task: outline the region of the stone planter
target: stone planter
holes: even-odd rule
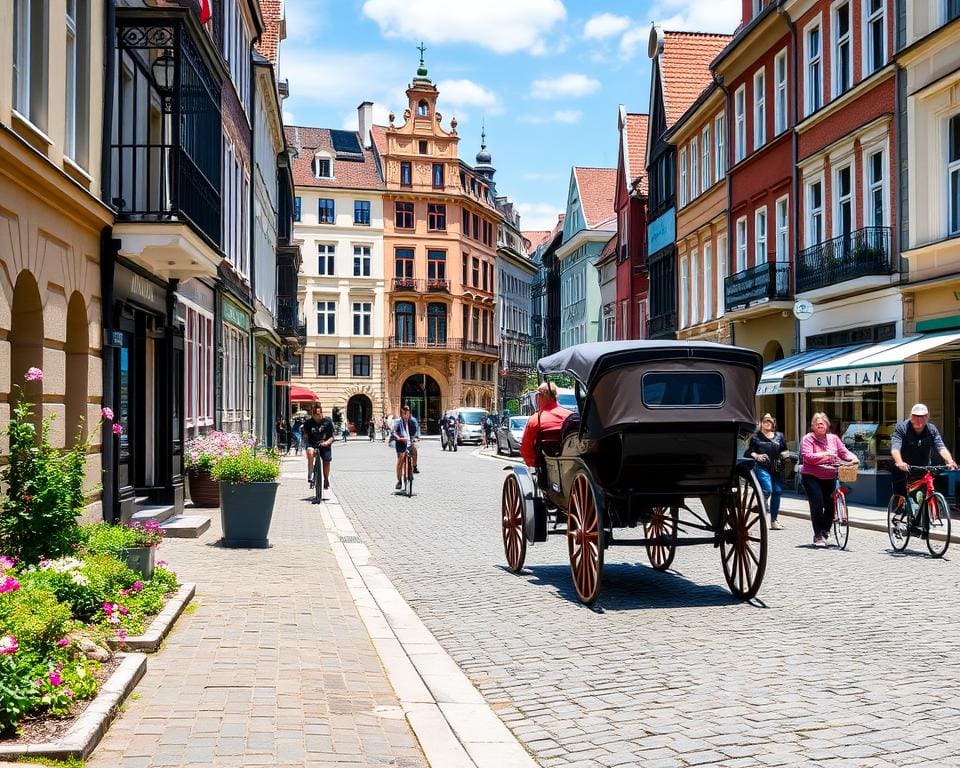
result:
[[[239,484],[220,483],[222,537],[221,544],[226,547],[249,548],[266,548],[270,546],[267,538],[279,482],[254,482]]]
[[[155,569],[156,553],[156,546],[146,546],[125,549],[121,551],[122,558],[130,569],[140,574],[144,579],[148,580],[152,578]]]
[[[214,480],[208,471],[189,468],[188,475],[190,497],[195,507],[204,508],[215,508],[220,506],[220,491],[218,482]]]

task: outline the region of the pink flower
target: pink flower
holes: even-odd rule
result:
[[[144,584],[140,581],[135,581],[130,589],[134,591],[139,591],[143,589]]]
[[[0,556],[0,572],[12,568],[17,561],[13,559],[6,556]]]
[[[19,648],[17,638],[10,634],[7,634],[0,637],[0,655],[7,655],[15,653]]]
[[[24,376],[24,380],[32,382],[33,381],[42,381],[43,377],[43,373],[41,369],[34,367],[30,367]]]
[[[15,578],[7,576],[0,584],[0,594],[16,591],[20,588],[19,582]]]
[[[63,692],[68,698],[73,699],[75,695],[72,689],[66,688],[65,688]]]
[[[101,414],[102,418],[108,421],[113,421],[114,417],[114,413],[111,408],[107,407],[102,407]]]
[[[54,687],[59,687],[62,683],[62,676],[58,671],[54,671],[49,674],[48,678],[50,683]]]
[[[127,616],[129,612],[127,608],[123,606],[119,606],[118,610],[119,610],[120,615]]]
[[[123,429],[122,425],[118,423],[114,423],[112,427],[112,433],[117,436],[119,436],[123,433]]]
[[[119,616],[113,615],[111,615],[108,619],[108,623],[115,625],[116,625],[120,624],[121,620]]]
[[[156,565],[162,567],[168,565],[167,561],[163,560],[158,560],[157,562],[156,560]]]
[[[120,629],[117,629],[117,640],[127,640],[127,631],[121,627]]]
[[[69,636],[61,637],[57,642],[57,646],[62,648],[67,646],[71,643]]]
[[[107,616],[111,616],[113,614],[115,606],[112,604],[105,602],[102,607],[104,612]]]
[[[130,594],[131,590],[127,589],[122,589],[118,592],[123,596],[127,596]]]

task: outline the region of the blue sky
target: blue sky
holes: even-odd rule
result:
[[[618,153],[617,112],[621,102],[631,112],[647,112],[650,69],[646,48],[651,20],[669,29],[732,32],[739,22],[741,0],[595,0],[284,0],[288,35],[280,50],[280,78],[289,78],[291,95],[284,105],[286,123],[319,127],[356,128],[356,106],[365,99],[375,102],[375,121],[385,124],[388,111],[395,111],[400,123],[406,104],[405,90],[420,62],[416,46],[424,40],[429,76],[441,91],[438,106],[446,126],[453,115],[457,117],[461,158],[471,163],[479,149],[481,126],[485,122],[488,148],[493,154],[498,192],[509,196],[519,207],[523,229],[549,229],[564,206],[571,165],[616,167]]]

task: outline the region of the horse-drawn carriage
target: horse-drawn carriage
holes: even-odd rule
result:
[[[524,466],[513,467],[502,487],[502,532],[507,564],[514,573],[522,570],[528,545],[547,540],[550,534],[565,535],[574,585],[581,602],[591,605],[599,595],[605,548],[615,545],[644,545],[653,568],[669,569],[678,546],[709,544],[719,549],[725,578],[732,593],[740,599],[754,598],[762,582],[767,556],[765,501],[750,460],[741,458],[744,438],[755,428],[754,396],[762,367],[761,355],[747,349],[705,342],[596,342],[571,347],[538,361],[540,375],[567,374],[575,383],[580,412],[566,418],[561,429],[541,432],[537,445],[538,464],[533,474]],[[619,536],[628,529],[642,530],[642,536]],[[698,499],[702,510],[688,506],[688,499]]]

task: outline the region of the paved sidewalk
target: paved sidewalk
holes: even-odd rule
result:
[[[150,657],[147,674],[87,764],[88,768],[144,768],[156,766],[386,766],[424,768],[428,764],[400,705],[339,566],[321,517],[322,509],[309,503],[303,458],[283,461],[284,478],[277,497],[268,550],[229,550],[215,545],[221,534],[217,510],[211,510],[213,526],[200,540],[170,539],[158,551],[183,580],[198,582],[195,606],[182,616],[160,652]]]

